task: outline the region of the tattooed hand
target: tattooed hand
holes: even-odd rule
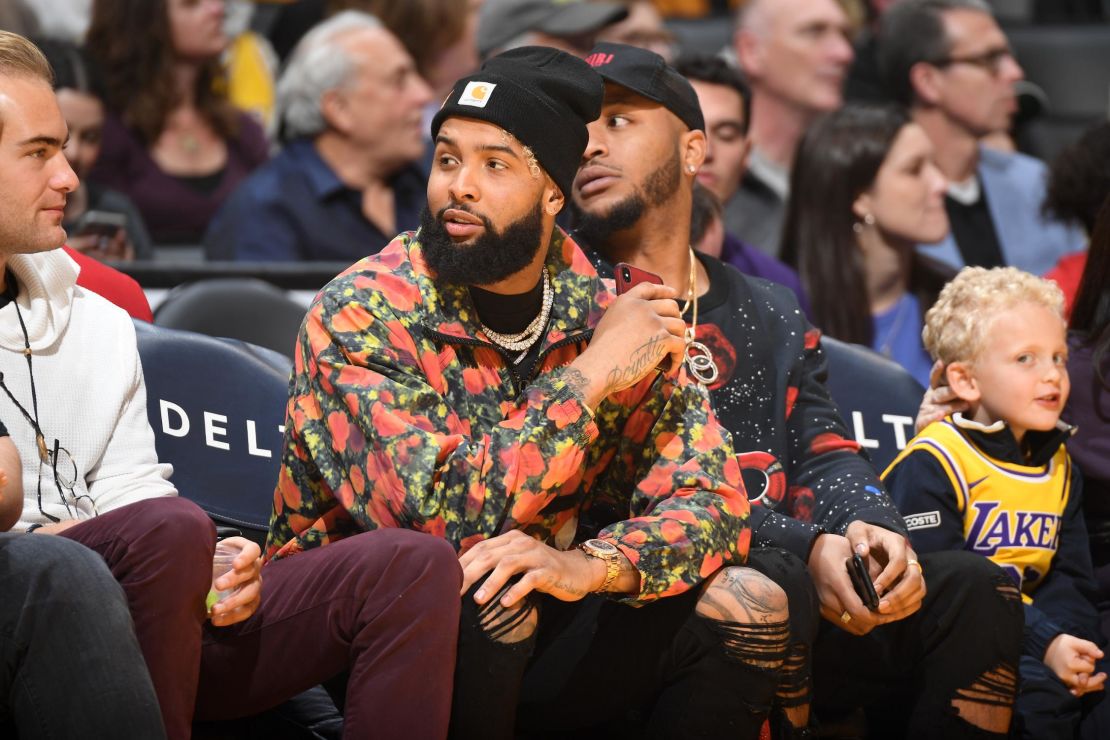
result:
[[[594,408],[606,396],[633,386],[649,373],[654,371],[669,354],[673,363],[680,363],[684,357],[686,325],[680,315],[673,288],[643,282],[614,301],[598,325],[588,349],[572,363],[571,368],[581,373],[583,394],[589,407]]]

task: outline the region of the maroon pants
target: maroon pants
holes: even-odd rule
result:
[[[139,502],[69,528],[64,534],[101,554],[128,597],[136,632],[157,693],[169,740],[190,738],[192,717],[204,720],[230,719],[258,713],[345,671],[349,673],[344,715],[346,737],[444,738],[449,720],[459,616],[461,573],[454,550],[442,539],[406,530],[378,530],[265,565],[261,606],[250,619],[229,627],[215,627],[206,621],[203,601],[210,585],[215,530],[205,514],[192,503],[178,497]]]
[[[215,528],[203,511],[190,501],[176,497],[150,499],[112,511],[64,530],[62,536],[75,540],[100,554],[125,592],[138,638],[161,708],[168,739],[189,739],[200,663],[201,634],[206,618],[204,600],[211,584]]]
[[[445,738],[449,721],[460,603],[461,572],[454,549],[440,538],[407,530],[387,529],[360,534],[323,547],[269,563],[263,569],[262,605],[251,618],[235,626],[205,628],[196,716],[202,720],[228,719],[254,714],[345,671],[349,672],[344,712],[344,736],[352,738]]]

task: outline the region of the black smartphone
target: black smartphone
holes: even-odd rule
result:
[[[616,284],[616,291],[618,295],[622,295],[636,285],[646,282],[662,285],[664,281],[657,275],[624,262],[616,264],[614,269]]]
[[[854,589],[865,606],[872,611],[877,611],[879,604],[879,598],[870,577],[866,563],[859,554],[853,554],[852,558],[847,561],[847,567]]]
[[[118,233],[126,227],[126,216],[122,213],[94,210],[90,210],[80,217],[74,229],[74,236],[81,236],[93,235],[98,237],[110,239],[115,237]]]

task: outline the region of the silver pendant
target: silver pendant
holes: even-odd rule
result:
[[[703,385],[707,386],[715,382],[719,376],[719,371],[707,346],[697,341],[689,341],[686,347],[685,356],[691,373],[696,380]]]

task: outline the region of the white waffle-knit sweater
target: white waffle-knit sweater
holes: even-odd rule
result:
[[[40,467],[33,428],[5,392],[0,391],[0,414],[19,452],[23,468],[24,508],[16,532],[34,523],[49,524],[44,512],[62,520],[85,519],[103,513],[146,498],[177,495],[170,481],[171,465],[158,463],[153,433],[146,416],[146,394],[133,324],[126,313],[103,298],[74,284],[80,269],[61,249],[35,254],[10,256],[7,267],[18,283],[17,303],[26,326],[32,352],[32,369],[38,404],[38,421],[50,449],[56,437],[77,465],[76,502],[63,503],[49,462],[41,465],[41,510],[37,495]],[[27,412],[34,416],[29,372],[24,353],[24,336],[13,302],[0,309],[0,370],[3,382]]]

